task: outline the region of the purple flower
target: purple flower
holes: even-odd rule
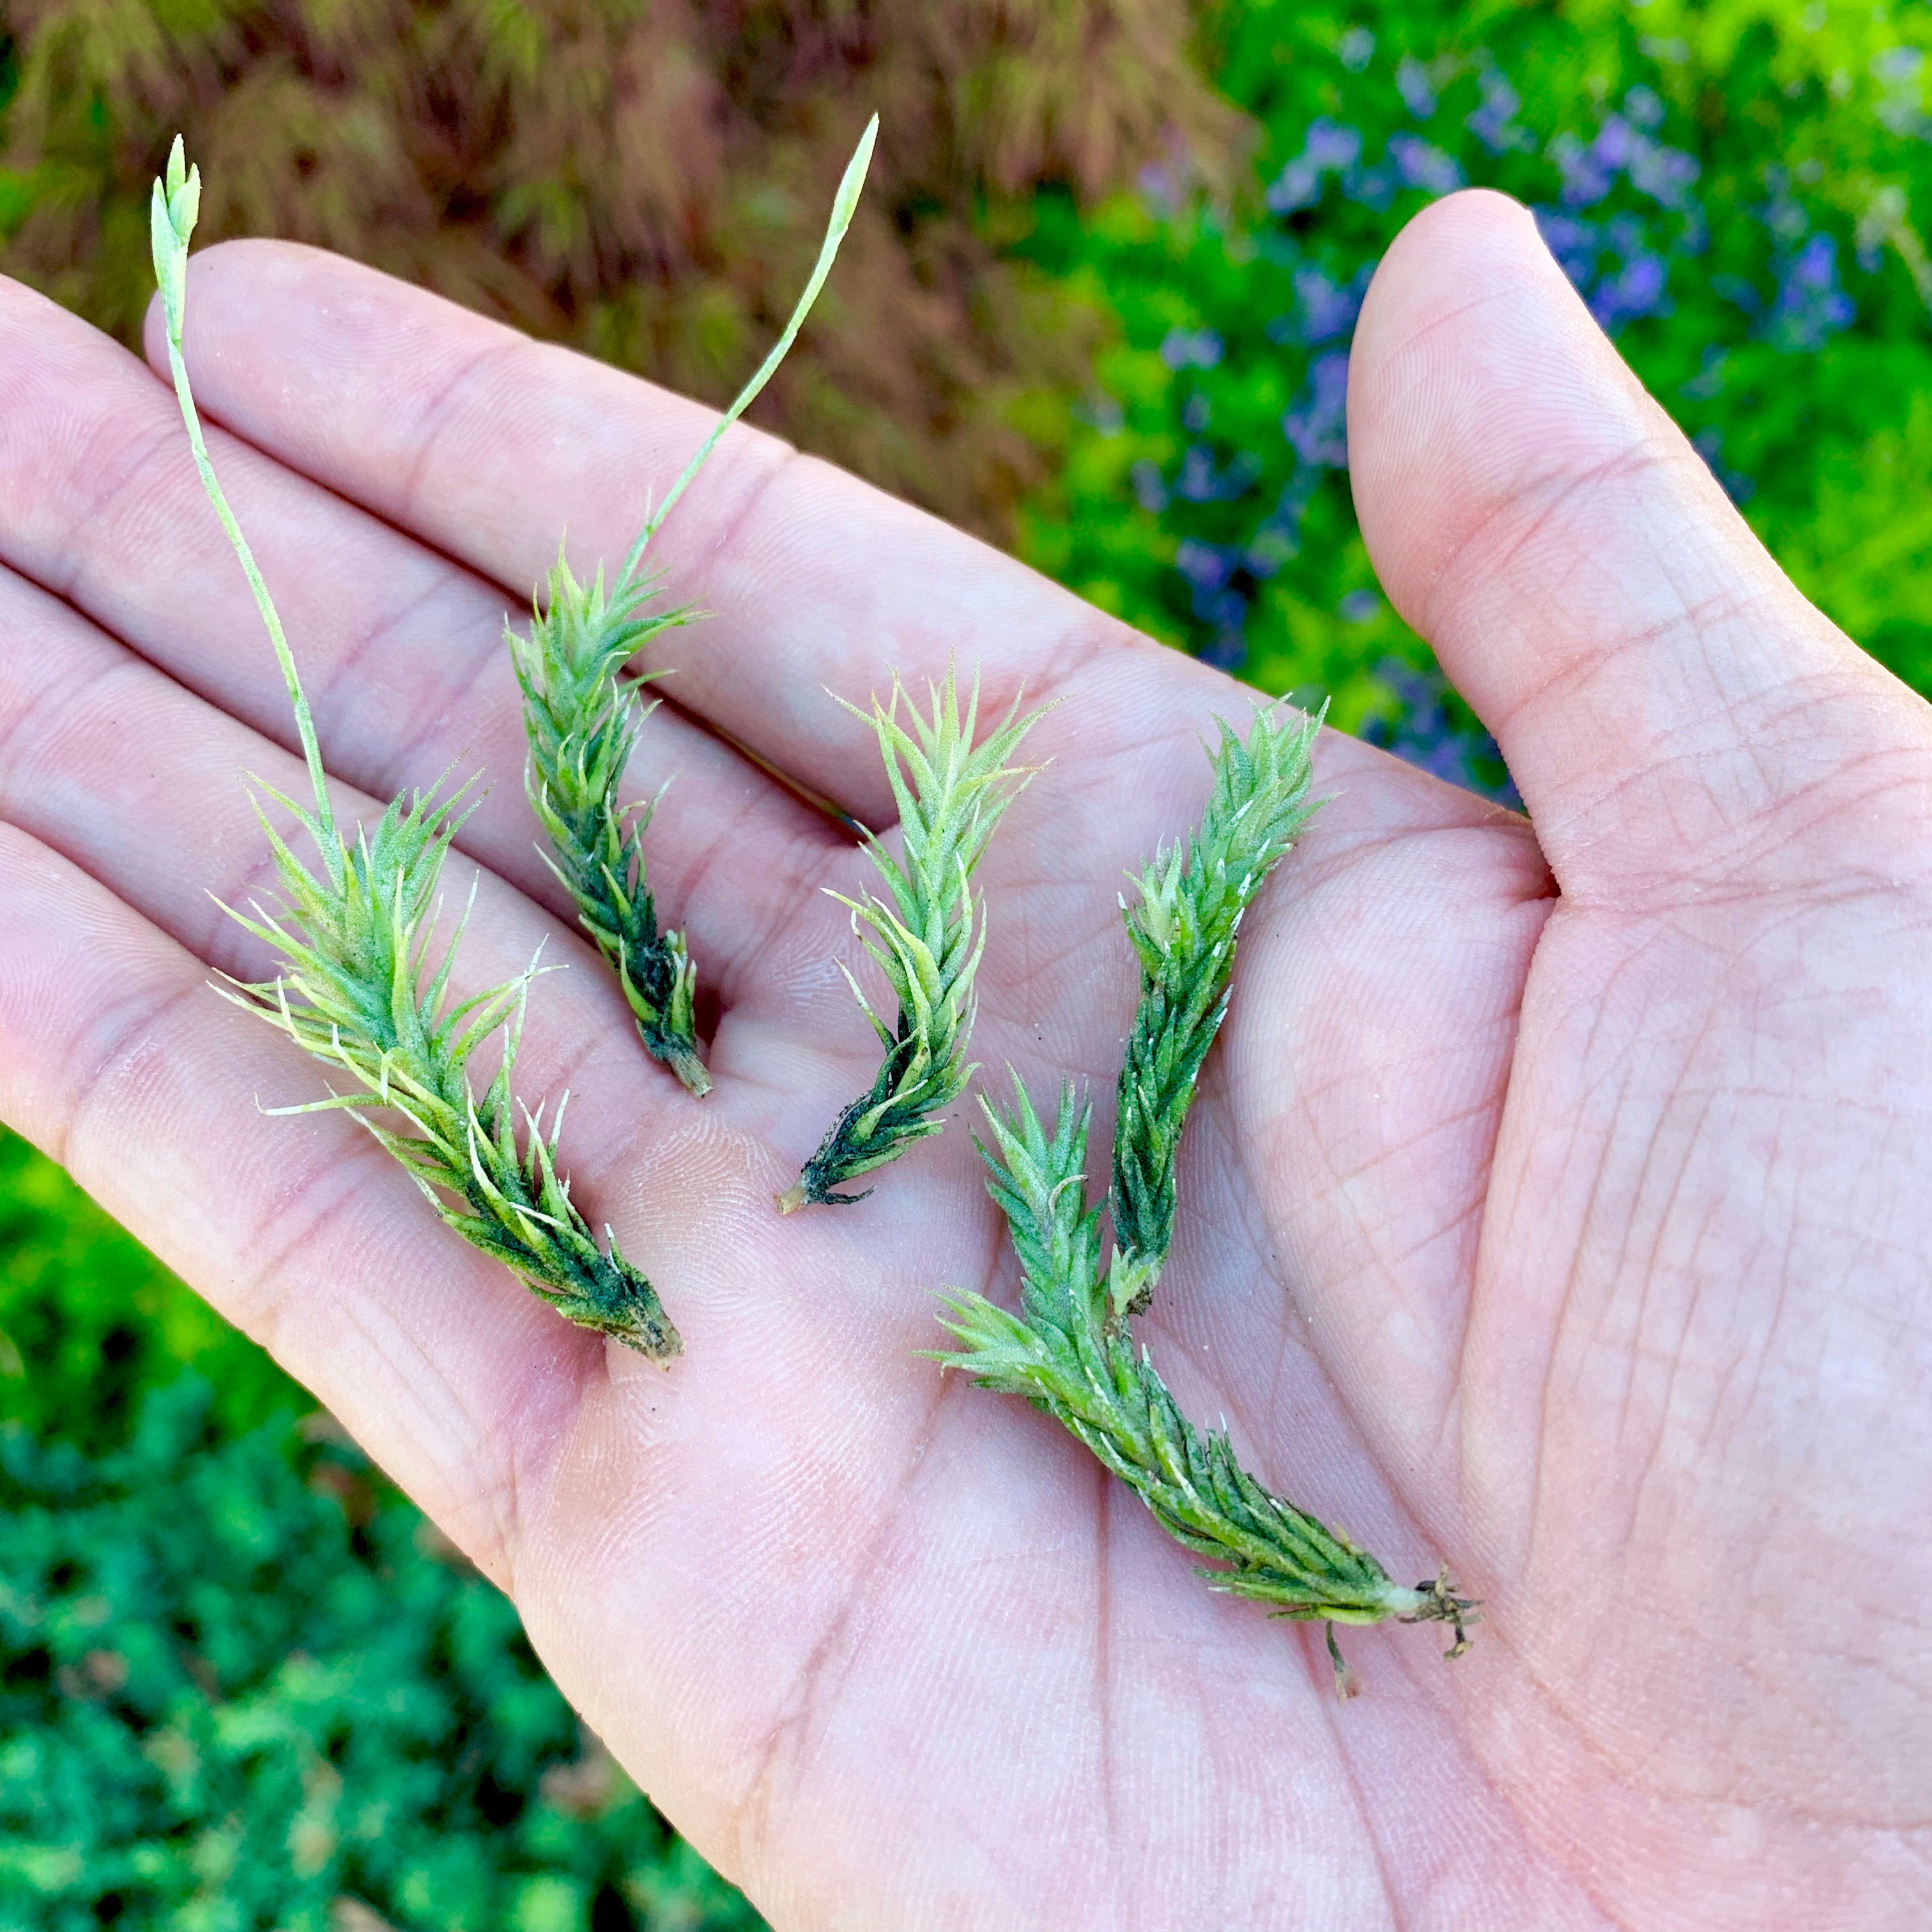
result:
[[[1338,284],[1319,268],[1310,266],[1298,268],[1294,276],[1296,296],[1302,312],[1300,338],[1304,344],[1312,345],[1350,334],[1358,317],[1373,266],[1369,264],[1347,284]]]
[[[1700,173],[1700,164],[1692,155],[1654,141],[1642,128],[1660,124],[1662,104],[1646,89],[1633,89],[1625,104],[1629,118],[1613,114],[1606,118],[1594,140],[1586,147],[1574,134],[1560,134],[1548,151],[1562,178],[1561,197],[1565,206],[1577,209],[1594,206],[1610,193],[1620,176],[1627,178],[1633,188],[1672,211],[1687,214],[1693,207],[1690,190]]]
[[[1314,204],[1320,197],[1323,182],[1322,172],[1304,154],[1288,162],[1266,191],[1264,199],[1268,208],[1276,215],[1285,215]]]
[[[1186,502],[1203,502],[1216,500],[1221,494],[1211,452],[1204,446],[1198,443],[1190,446],[1184,454],[1179,476],[1174,484],[1174,494]]]
[[[1244,561],[1238,548],[1210,544],[1192,538],[1184,540],[1177,548],[1174,567],[1190,588],[1190,602],[1194,615],[1212,628],[1214,637],[1198,653],[1207,661],[1232,669],[1245,654],[1245,625],[1251,599],[1233,581]]]
[[[1318,167],[1330,172],[1346,169],[1359,160],[1363,140],[1359,130],[1333,122],[1324,117],[1311,123],[1304,152]]]
[[[1682,212],[1690,206],[1690,190],[1700,173],[1700,164],[1690,154],[1640,137],[1628,168],[1631,184],[1665,208]]]
[[[1428,70],[1412,55],[1405,55],[1398,67],[1396,85],[1410,115],[1418,119],[1427,119],[1435,114],[1438,104],[1438,96],[1430,82]]]
[[[1490,66],[1481,74],[1478,82],[1481,98],[1478,108],[1466,118],[1466,124],[1492,153],[1500,154],[1526,144],[1528,137],[1515,125],[1514,118],[1521,99],[1499,70]]]
[[[1262,466],[1251,452],[1238,452],[1224,466],[1217,464],[1214,452],[1207,444],[1196,441],[1185,451],[1170,496],[1185,502],[1204,502],[1238,500],[1252,488]],[[1136,494],[1144,507],[1159,510],[1170,498],[1157,470],[1154,472],[1154,485],[1144,489],[1138,465],[1132,477]],[[1156,501],[1155,485],[1162,493]]]
[[[1629,166],[1634,145],[1641,139],[1622,117],[1612,114],[1604,121],[1589,151],[1597,166],[1613,176]]]
[[[1612,334],[1628,322],[1646,316],[1668,314],[1672,306],[1666,295],[1667,271],[1662,258],[1652,253],[1640,253],[1629,260],[1616,275],[1605,277],[1588,299],[1592,314],[1606,333]]]
[[[1809,290],[1830,289],[1836,282],[1836,242],[1829,236],[1821,234],[1812,236],[1791,266],[1790,280],[1794,285]]]
[[[1838,282],[1837,240],[1827,234],[1811,235],[1802,248],[1780,263],[1778,289],[1762,326],[1762,333],[1779,347],[1809,352],[1818,350],[1832,336],[1849,326],[1856,314],[1854,304]]]
[[[1404,184],[1438,196],[1447,194],[1465,185],[1465,176],[1459,164],[1444,151],[1413,134],[1399,133],[1390,137],[1387,151]]]
[[[1234,567],[1231,554],[1222,548],[1190,538],[1183,540],[1177,548],[1174,566],[1196,592],[1217,593],[1226,584]]]
[[[1223,352],[1222,340],[1217,332],[1208,328],[1192,331],[1176,328],[1170,330],[1161,344],[1160,355],[1168,368],[1174,371],[1191,366],[1208,369],[1218,365]]]
[[[1359,132],[1322,117],[1310,124],[1301,152],[1286,164],[1266,193],[1266,203],[1273,212],[1281,216],[1313,205],[1319,198],[1327,176],[1352,169],[1359,160],[1363,140]]]
[[[1588,148],[1573,133],[1558,135],[1549,151],[1562,178],[1562,200],[1567,208],[1584,208],[1592,206],[1607,195],[1615,182],[1618,165],[1606,154],[1610,128],[1622,124],[1613,121]]]
[[[1323,353],[1312,362],[1303,392],[1282,418],[1282,431],[1304,464],[1313,466],[1346,468],[1347,463],[1346,409],[1348,356],[1345,350]]]

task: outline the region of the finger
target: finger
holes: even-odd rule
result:
[[[0,661],[0,807],[8,818],[85,869],[162,930],[223,972],[250,982],[273,976],[275,958],[223,910],[280,898],[278,883],[242,774],[292,797],[306,794],[307,775],[294,757],[175,685],[44,593],[0,571],[0,629],[11,641]],[[877,1043],[854,1006],[841,968],[862,964],[845,911],[816,886],[746,944],[758,958],[758,976],[720,1024],[710,1060],[721,1088],[705,1104],[727,1137],[734,1190],[768,1214],[770,1196],[788,1184],[842,1106],[865,1087],[877,1059]],[[442,890],[453,909],[476,885],[454,988],[463,996],[514,977],[537,955],[570,970],[543,978],[526,1019],[520,1089],[532,1100],[572,1089],[572,1133],[591,1145],[652,1150],[652,1168],[694,1131],[689,1099],[646,1058],[616,984],[585,940],[486,870],[473,873],[459,861],[448,868]],[[335,786],[333,796],[343,824],[374,822],[381,807],[350,788]],[[850,892],[859,888],[866,860],[848,845],[828,881]],[[956,1138],[948,1167],[965,1196],[974,1196],[970,1148]],[[292,1065],[289,1088],[298,1097],[320,1097],[321,1083]]]
[[[44,593],[0,570],[0,632],[10,643],[0,658],[0,813],[88,872],[161,930],[225,974],[250,982],[273,976],[275,958],[224,910],[281,894],[244,775],[290,797],[307,796],[307,775],[298,760],[173,683]],[[862,1025],[844,1026],[850,1004],[838,964],[857,954],[844,913],[821,891],[806,889],[783,920],[746,938],[746,994],[721,1021],[710,1059],[721,1091],[707,1103],[762,1153],[761,1186],[781,1186],[877,1054]],[[540,951],[548,964],[569,969],[544,975],[526,1018],[524,1070],[532,1097],[568,1085],[583,1090],[572,1121],[586,1124],[608,1106],[626,1140],[672,1141],[688,1126],[689,1101],[663,1071],[649,1064],[616,982],[583,936],[484,868],[473,872],[459,859],[446,868],[442,891],[453,914],[476,884],[457,975],[460,991],[470,993],[517,976]],[[374,823],[381,807],[350,787],[334,786],[332,796],[344,826]],[[863,857],[847,846],[832,881],[854,887]],[[272,813],[286,835],[292,828],[278,808]]]
[[[179,685],[244,721],[266,741],[293,748],[288,700],[246,584],[196,477],[172,394],[118,346],[28,291],[0,282],[0,558],[124,641]],[[525,749],[499,590],[217,430],[212,452],[293,639],[332,772],[375,797],[432,784],[453,770],[484,772],[490,784],[460,836],[460,848],[571,923],[575,912],[537,851],[538,830],[521,794]],[[736,753],[668,706],[646,722],[622,794],[645,799],[673,782],[673,801],[646,832],[646,856],[665,923],[686,926],[706,989],[735,1001],[767,956],[772,934],[820,880],[850,841]],[[71,626],[14,591],[7,594],[4,624],[20,632],[0,664],[10,705],[50,704],[75,679],[104,674],[116,660],[106,642],[75,658]]]
[[[621,559],[646,514],[714,422],[716,412],[338,258],[284,244],[218,247],[194,258],[186,353],[208,412],[259,447],[523,596],[554,556],[560,532],[580,568]],[[990,703],[1003,706],[1022,686],[1036,698],[1059,693],[1085,668],[1103,667],[1111,704],[1143,732],[1169,715],[1180,689],[1219,690],[1227,681],[1136,634],[988,547],[742,424],[728,434],[653,544],[671,597],[710,613],[703,624],[658,640],[649,661],[677,665],[676,700],[872,825],[891,822],[891,800],[861,726],[838,710],[827,691],[860,702],[898,670],[914,681],[983,670]]]
[[[1884,800],[1932,742],[1932,715],[1798,596],[1730,506],[1705,464],[1621,362],[1539,241],[1527,212],[1498,195],[1454,196],[1416,218],[1383,260],[1364,306],[1350,372],[1351,470],[1365,536],[1393,602],[1435,646],[1445,669],[1498,739],[1565,890],[1642,894],[1751,878],[1792,881],[1888,871],[1901,854],[1883,830]]]

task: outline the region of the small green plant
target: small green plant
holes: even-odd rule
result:
[[[154,263],[164,302],[169,366],[203,488],[248,578],[285,681],[311,784],[312,809],[262,788],[292,813],[316,850],[319,872],[302,863],[256,802],[286,902],[281,912],[231,913],[245,928],[280,952],[284,970],[272,982],[234,984],[228,996],[265,1018],[315,1058],[349,1074],[359,1090],[282,1112],[350,1109],[415,1179],[446,1222],[569,1318],[666,1363],[682,1347],[650,1283],[616,1250],[601,1251],[554,1166],[557,1120],[546,1140],[538,1112],[526,1115],[520,1152],[512,1075],[532,968],[516,980],[454,1003],[449,991],[461,923],[431,964],[442,866],[464,815],[462,790],[441,800],[418,791],[392,802],[376,828],[345,839],[334,818],[309,707],[277,610],[214,473],[182,358],[186,266],[201,186],[177,138],[152,202]],[[467,1071],[474,1053],[500,1030],[501,1064],[480,1096]],[[401,1128],[388,1128],[368,1118],[370,1108],[400,1116]]]
[[[936,1114],[962,1092],[973,1070],[965,1059],[974,1013],[973,986],[985,939],[984,917],[970,878],[999,820],[1024,778],[1008,761],[1041,711],[1020,717],[1017,699],[998,727],[975,748],[980,691],[976,679],[963,714],[950,670],[943,686],[931,690],[932,716],[926,718],[896,679],[889,703],[862,713],[875,732],[898,811],[904,852],[902,864],[869,832],[866,849],[891,896],[845,901],[868,952],[884,974],[899,1004],[896,1028],[884,1023],[848,970],[848,980],[886,1051],[872,1086],[842,1112],[791,1189],[776,1198],[782,1213],[809,1204],[851,1204],[866,1197],[835,1191],[857,1176],[891,1162],[915,1141],[943,1130]],[[902,698],[911,729],[898,722]]]
[[[1022,1270],[1021,1311],[1016,1316],[976,1292],[949,1294],[945,1325],[962,1346],[935,1358],[999,1392],[1022,1395],[1058,1420],[1144,1501],[1161,1526],[1189,1550],[1228,1566],[1202,1571],[1215,1588],[1274,1606],[1276,1616],[1325,1622],[1338,1696],[1353,1688],[1334,1633],[1335,1624],[1447,1621],[1456,1628],[1450,1657],[1464,1651],[1475,1606],[1453,1592],[1445,1572],[1407,1589],[1352,1541],[1270,1492],[1239,1466],[1228,1436],[1201,1432],[1183,1415],[1128,1324],[1148,1304],[1172,1240],[1178,1144],[1202,1063],[1224,1016],[1240,916],[1313,808],[1306,796],[1316,720],[1300,722],[1259,709],[1246,746],[1223,725],[1211,802],[1193,838],[1144,870],[1126,923],[1142,964],[1142,992],[1122,1072],[1112,1204],[1116,1247],[1102,1271],[1099,1208],[1088,1206],[1084,1168],[1090,1109],[1066,1087],[1050,1130],[1016,1076],[1014,1108],[1006,1117],[982,1099],[991,1139],[980,1143],[992,1196],[1006,1218]]]
[[[525,788],[551,848],[546,860],[576,903],[581,922],[619,979],[646,1048],[699,1096],[710,1090],[694,1028],[695,970],[681,933],[659,928],[640,844],[656,802],[622,806],[617,793],[648,712],[639,688],[662,672],[626,680],[622,668],[647,642],[694,617],[690,606],[646,614],[659,585],[642,567],[648,544],[727,430],[764,388],[788,352],[824,285],[856,207],[877,137],[877,116],[868,125],[842,179],[818,262],[778,340],[646,523],[608,593],[601,568],[591,584],[580,584],[561,555],[549,576],[548,604],[539,599],[527,637],[508,629],[530,748]]]

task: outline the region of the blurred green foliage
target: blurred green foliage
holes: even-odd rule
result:
[[[1810,596],[1905,679],[1932,691],[1932,275],[1921,232],[1932,202],[1932,126],[1924,94],[1932,22],[1925,9],[1790,0],[1535,5],[1392,0],[1339,10],[1284,0],[1226,6],[1217,26],[1220,82],[1258,130],[1249,184],[1234,195],[1208,191],[1187,150],[1094,213],[1048,194],[1010,220],[1006,242],[1112,313],[1114,332],[1090,391],[1029,425],[1064,452],[1058,482],[1028,506],[1023,548],[1032,560],[1102,606],[1275,690],[1333,694],[1336,722],[1390,736],[1428,688],[1390,669],[1431,665],[1430,653],[1381,598],[1352,514],[1341,412],[1348,334],[1372,265],[1402,224],[1436,195],[1466,182],[1500,188],[1535,208],[1546,238],[1638,374],[1697,442],[1762,539]],[[1406,748],[1466,777],[1466,758],[1425,742]],[[1442,726],[1473,742],[1470,721],[1451,705]]]
[[[258,1347],[232,1328],[91,1202],[58,1168],[15,1136],[0,1130],[0,1419],[15,1422],[38,1438],[59,1438],[92,1454],[122,1442],[145,1390],[191,1365],[215,1388],[209,1420],[224,1433],[240,1433],[278,1414],[309,1409],[313,1402]]]
[[[104,1923],[197,1932],[377,1932],[383,1926],[447,1932],[754,1932],[758,1916],[675,1837],[576,1719],[530,1654],[508,1600],[447,1551],[350,1448],[286,1417],[236,1438],[224,1433],[208,1384],[193,1377],[146,1396],[123,1446],[93,1458],[10,1424],[0,1432],[0,1932],[91,1932]]]
[[[110,1923],[192,1932],[754,1932],[763,1922],[670,1828],[576,1720],[527,1648],[514,1609],[365,1462],[299,1388],[103,1214],[53,1162],[0,1130],[0,1932],[68,1932]]]

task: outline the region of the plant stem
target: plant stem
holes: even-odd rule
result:
[[[659,585],[642,567],[648,544],[730,427],[763,390],[788,353],[824,286],[856,209],[878,134],[874,115],[844,172],[817,263],[776,344],[709,434],[644,526],[607,596],[601,568],[591,584],[579,584],[560,553],[526,637],[507,628],[529,743],[526,793],[550,843],[545,860],[576,904],[580,922],[619,980],[646,1050],[699,1097],[711,1090],[695,1030],[696,973],[682,934],[659,928],[641,844],[656,802],[623,806],[617,793],[650,710],[639,691],[658,673],[626,680],[622,668],[647,642],[693,617],[688,606],[646,614]]]

